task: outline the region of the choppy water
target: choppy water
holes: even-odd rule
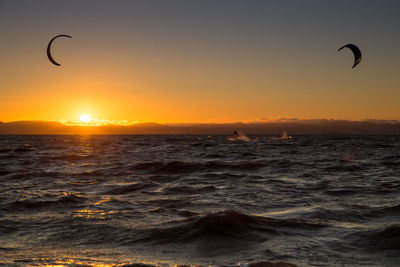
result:
[[[284,262],[304,266],[340,266],[347,265],[370,266],[400,266],[400,137],[386,136],[342,137],[336,136],[294,136],[293,140],[273,140],[268,136],[250,136],[251,141],[230,141],[227,136],[0,136],[0,263],[7,265],[83,264],[169,264],[232,265],[267,262]]]

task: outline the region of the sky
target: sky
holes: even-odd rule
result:
[[[270,1],[242,0],[209,0],[193,1],[183,0],[135,1],[43,0],[39,1],[0,0],[0,31],[2,36],[0,44],[0,121],[35,120],[52,120],[75,121],[84,113],[103,121],[127,122],[189,123],[255,121],[273,120],[280,118],[365,120],[370,119],[400,120],[399,100],[400,96],[400,1],[378,0],[374,1],[354,0],[291,0]],[[351,69],[354,59],[350,49],[336,50],[347,43],[355,43],[361,50],[364,56],[358,67]],[[62,66],[52,65],[46,55],[46,47],[51,38],[59,34],[69,34],[72,38],[59,38],[52,45],[52,55]]]

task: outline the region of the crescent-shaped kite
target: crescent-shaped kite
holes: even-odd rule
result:
[[[60,64],[55,61],[51,54],[51,47],[52,43],[56,38],[61,37],[65,37],[72,38],[71,36],[67,35],[58,35],[54,37],[53,37],[50,41],[47,47],[47,54],[48,58],[53,64],[57,66],[61,66]]]
[[[352,68],[353,68],[359,64],[362,58],[362,55],[360,50],[356,45],[352,44],[347,44],[338,49],[338,51],[339,51],[346,47],[350,49],[353,52],[354,56],[354,63]]]

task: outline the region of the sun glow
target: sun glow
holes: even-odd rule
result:
[[[91,122],[91,118],[90,115],[86,114],[82,114],[80,117],[80,121],[84,123],[89,123]]]
[[[123,126],[132,125],[140,122],[138,121],[117,120],[102,119],[92,118],[89,116],[90,117],[90,121],[84,118],[82,118],[83,114],[79,120],[75,120],[59,119],[58,121],[65,125],[70,126],[99,126],[116,125]]]

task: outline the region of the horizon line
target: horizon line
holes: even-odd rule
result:
[[[293,118],[289,118],[281,117],[283,118],[273,119],[247,120],[243,121],[221,122],[163,122],[145,121],[141,122],[137,121],[131,123],[125,120],[121,121],[115,120],[110,121],[104,120],[100,123],[96,121],[87,123],[61,120],[27,120],[5,121],[0,120],[0,123],[4,124],[38,122],[59,123],[65,126],[74,127],[72,126],[85,127],[91,127],[122,126],[131,126],[147,124],[152,124],[168,126],[199,125],[215,125],[238,124],[247,124],[290,123],[296,123],[329,122],[359,122],[382,123],[388,123],[393,124],[400,123],[400,120],[386,119],[361,119],[357,120],[345,119],[322,118],[310,119]]]

